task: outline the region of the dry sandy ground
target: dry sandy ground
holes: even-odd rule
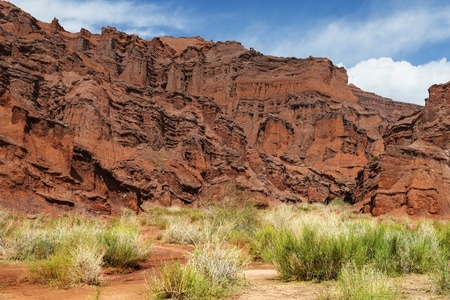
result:
[[[185,255],[191,248],[187,246],[154,244],[152,255],[145,265],[145,269],[128,274],[104,274],[105,282],[99,287],[87,286],[73,287],[69,289],[59,289],[45,285],[26,283],[27,269],[24,263],[0,262],[0,299],[7,299],[52,300],[56,299],[73,300],[89,300],[100,299],[104,300],[135,299],[150,299],[146,289],[146,278],[156,272],[163,261],[178,260],[183,260]],[[248,284],[237,291],[235,296],[226,298],[232,300],[262,300],[281,299],[285,300],[298,299],[314,299],[326,289],[332,289],[335,284],[331,282],[319,283],[301,282],[282,282],[277,275],[276,271],[268,265],[252,265],[243,272]],[[412,275],[401,278],[403,291],[401,299],[448,299],[448,297],[436,295],[433,291],[433,285],[428,275]]]
[[[324,282],[320,283],[304,282],[281,282],[275,270],[267,270],[255,269],[245,271],[246,277],[250,281],[250,285],[241,291],[238,296],[230,297],[230,299],[243,300],[270,300],[277,299],[290,300],[299,299],[303,300],[310,299],[316,299],[318,295],[325,294],[325,291],[333,291],[336,284],[335,282]],[[449,299],[448,296],[437,295],[433,289],[433,284],[428,275],[409,275],[401,278],[402,294],[401,299],[427,300],[434,299],[438,300],[445,299]]]

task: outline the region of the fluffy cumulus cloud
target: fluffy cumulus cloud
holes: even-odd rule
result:
[[[364,90],[376,93],[394,100],[419,104],[424,105],[424,99],[428,97],[428,88],[434,84],[445,83],[450,81],[450,63],[444,58],[438,61],[433,61],[423,65],[415,66],[406,61],[395,61],[390,58],[382,58],[365,60],[348,69],[349,81]]]
[[[386,10],[381,13],[369,13],[366,17],[358,19],[349,17],[327,20],[322,23],[318,22],[315,27],[304,30],[292,30],[286,33],[282,40],[283,34],[273,38],[277,42],[261,46],[267,48],[266,52],[281,56],[290,56],[305,57],[309,55],[329,57],[334,62],[348,67],[349,81],[367,91],[373,92],[400,101],[416,103],[423,105],[428,95],[428,88],[433,84],[442,83],[450,81],[450,63],[445,59],[427,57],[430,62],[415,66],[406,61],[395,61],[389,57],[416,56],[418,60],[427,61],[426,57],[419,58],[421,48],[428,47],[433,44],[444,43],[450,39],[450,5],[446,4],[435,7],[424,2],[415,2],[416,5],[400,6],[390,11]]]
[[[188,30],[190,26],[190,21],[185,17],[188,12],[176,8],[167,3],[160,4],[144,3],[136,1],[112,0],[113,1],[103,0],[68,0],[64,1],[46,0],[13,0],[14,4],[22,8],[38,19],[49,22],[55,17],[59,19],[61,25],[67,30],[73,32],[78,32],[82,27],[94,32],[99,32],[102,26],[114,26],[123,31],[130,33],[134,33],[146,38],[162,35],[168,30],[173,31],[181,31]]]
[[[309,28],[302,30],[291,28],[284,34],[278,34],[272,38],[278,43],[268,43],[261,46],[274,55],[285,56],[296,56],[305,57],[310,55],[317,56],[324,56],[330,58],[336,63],[342,62],[347,65],[353,65],[362,60],[374,57],[394,56],[398,54],[413,52],[425,45],[450,38],[450,6],[438,9],[421,6],[416,6],[403,10],[393,11],[387,14],[379,15],[370,15],[364,19],[344,18],[316,24],[315,28]]]

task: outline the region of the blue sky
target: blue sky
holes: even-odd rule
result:
[[[43,21],[50,22],[55,16],[66,30],[77,33],[82,27],[98,34],[103,26],[113,26],[124,32],[137,34],[147,40],[159,35],[181,36],[200,36],[208,40],[218,41],[237,40],[247,48],[251,47],[267,55],[302,57],[314,56],[327,57],[337,65],[347,67],[350,81],[363,89],[396,100],[421,104],[428,95],[427,88],[433,84],[450,81],[450,64],[447,60],[450,47],[450,3],[446,0],[361,0],[357,1],[345,0],[336,1],[288,0],[269,1],[265,0],[229,1],[199,0],[182,1],[166,0],[136,0],[132,1],[116,0],[10,0],[16,5]]]

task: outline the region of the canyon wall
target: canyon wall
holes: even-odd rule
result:
[[[429,89],[429,97],[423,110],[411,116],[402,118],[388,129],[384,136],[386,151],[361,171],[358,177],[358,186],[354,193],[353,201],[364,211],[377,215],[388,213],[393,214],[405,214],[423,217],[448,217],[450,213],[450,201],[448,195],[450,188],[450,123],[449,119],[450,111],[450,83],[434,85]]]
[[[99,35],[82,28],[79,33],[68,33],[55,18],[50,25],[40,21],[7,2],[0,3],[0,204],[9,209],[26,213],[53,212],[81,212],[91,214],[115,214],[125,207],[138,211],[143,201],[165,206],[176,205],[194,207],[213,201],[244,200],[262,206],[283,202],[314,202],[327,203],[335,198],[347,198],[351,196],[358,174],[374,158],[385,152],[383,137],[387,128],[400,117],[410,120],[423,107],[393,101],[361,90],[348,84],[345,69],[337,67],[328,59],[311,57],[303,59],[266,56],[252,49],[248,50],[236,42],[210,42],[199,37],[189,38],[158,37],[148,41],[106,26]]]

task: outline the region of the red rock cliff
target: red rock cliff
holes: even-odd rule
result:
[[[56,19],[50,24],[40,22],[8,2],[0,2],[0,204],[18,211],[37,212],[47,209],[55,212],[72,211],[106,214],[117,212],[124,206],[137,209],[144,200],[160,204],[194,206],[207,201],[219,201],[232,197],[267,205],[275,201],[296,201],[326,202],[336,197],[345,197],[355,183],[356,175],[372,157],[384,151],[382,136],[387,126],[397,117],[418,110],[416,106],[384,101],[348,85],[346,71],[333,65],[327,58],[311,58],[304,59],[271,57],[242,47],[238,42],[214,43],[198,38],[180,38],[162,37],[147,41],[109,27],[103,29],[101,34],[93,34],[83,28],[78,34],[67,33]],[[377,106],[377,99],[386,104],[381,108]],[[396,114],[389,113],[393,107],[398,107]]]
[[[448,117],[450,113],[450,83],[430,87],[429,94],[424,110],[409,117],[403,118],[387,130],[385,137],[386,151],[380,157],[361,172],[358,179],[358,187],[355,192],[354,199],[361,206],[363,211],[378,215],[386,213],[405,213],[416,216],[425,217],[447,217],[450,213],[450,201],[448,197],[448,191],[450,191],[450,133],[450,122]]]

